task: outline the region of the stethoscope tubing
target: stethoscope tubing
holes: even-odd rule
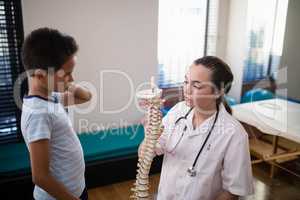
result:
[[[183,130],[179,139],[176,143],[174,147],[170,150],[168,150],[168,153],[172,153],[176,148],[178,144],[179,144],[183,137],[186,130],[187,130],[187,126],[186,125],[183,129]],[[179,117],[175,122],[174,125],[175,123],[174,131],[176,126],[181,120],[185,119],[186,120],[188,116],[193,109],[193,107],[191,107],[187,113],[183,116]],[[172,137],[172,134],[169,136]]]
[[[196,172],[195,169],[194,169],[202,152],[208,141],[214,128],[219,115],[219,108],[217,105],[217,111],[212,125],[198,153],[194,160],[192,167],[187,170],[191,177],[192,175],[192,177],[196,176]],[[183,116],[179,117],[175,122],[175,127],[179,122],[180,121],[184,119],[187,120],[187,118],[190,113],[193,109],[193,107],[191,107],[187,113]],[[180,138],[176,144],[175,145],[170,152],[173,152],[182,139],[185,131],[186,131],[187,127],[187,125],[186,124],[183,130]]]
[[[206,138],[197,155],[193,163],[192,168],[194,168],[196,166],[198,159],[206,144],[208,140],[209,139],[212,132],[215,126],[217,119],[218,119],[219,111],[218,106],[217,108],[217,112],[212,125]]]

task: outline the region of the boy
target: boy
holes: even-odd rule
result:
[[[76,54],[78,47],[74,39],[70,36],[61,33],[57,30],[46,28],[40,28],[30,33],[25,39],[22,50],[22,58],[24,66],[28,76],[29,89],[28,95],[24,97],[21,121],[21,125],[22,133],[30,154],[32,178],[35,185],[34,196],[35,200],[51,200],[55,199],[66,200],[72,200],[87,199],[87,194],[84,176],[85,166],[82,148],[79,140],[72,126],[64,107],[66,106],[88,102],[91,98],[91,93],[86,89],[74,84],[73,81],[72,73],[76,63]]]

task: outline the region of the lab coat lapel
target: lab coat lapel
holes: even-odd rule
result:
[[[216,114],[213,115],[204,121],[203,121],[201,125],[194,130],[193,127],[192,121],[193,117],[190,117],[192,118],[188,120],[189,126],[190,127],[188,137],[191,138],[198,135],[203,134],[209,133],[208,132],[209,130],[212,125],[214,118]]]

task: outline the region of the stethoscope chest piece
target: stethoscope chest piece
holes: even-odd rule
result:
[[[195,169],[193,168],[195,167],[189,167],[187,171],[188,173],[191,177],[195,177],[197,173]]]

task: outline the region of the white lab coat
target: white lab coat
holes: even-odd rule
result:
[[[163,162],[158,192],[157,199],[160,200],[215,200],[218,194],[225,190],[233,194],[241,196],[246,196],[253,193],[253,182],[248,140],[248,136],[241,124],[227,112],[224,106],[220,104],[220,112],[214,128],[209,139],[198,160],[195,168],[197,172],[196,176],[192,177],[187,173],[187,169],[192,166],[193,162],[201,147],[215,118],[215,114],[203,122],[199,127],[194,130],[192,124],[193,111],[188,115],[187,120],[182,120],[175,126],[175,121],[180,117],[185,115],[190,108],[184,102],[180,102],[173,107],[163,119],[163,124],[165,129],[158,142],[156,149],[157,155],[164,154]],[[186,124],[187,128],[181,140],[177,144]],[[177,142],[176,149],[174,147]]]

